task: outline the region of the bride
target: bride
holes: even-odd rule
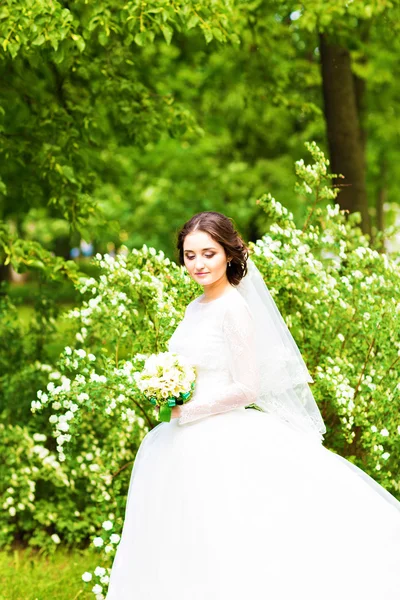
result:
[[[400,600],[400,503],[364,472],[321,445],[325,427],[308,385],[312,380],[297,347],[246,248],[229,218],[215,212],[198,213],[182,227],[177,240],[180,260],[192,278],[203,287],[203,293],[187,306],[185,315],[169,341],[169,350],[188,357],[198,370],[195,392],[189,403],[173,408],[171,422],[159,424],[145,436],[136,457],[129,488],[123,532],[112,569],[107,600],[346,600]]]

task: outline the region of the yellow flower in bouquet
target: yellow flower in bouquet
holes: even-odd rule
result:
[[[134,378],[138,388],[146,398],[154,405],[159,406],[159,420],[168,422],[171,419],[172,407],[183,404],[189,401],[195,385],[196,373],[195,369],[185,357],[172,352],[161,352],[163,353],[153,354],[146,359],[143,370],[134,374]]]

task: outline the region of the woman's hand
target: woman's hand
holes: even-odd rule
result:
[[[172,408],[171,416],[171,420],[175,418],[179,418],[181,416],[180,411],[180,407],[179,405]]]

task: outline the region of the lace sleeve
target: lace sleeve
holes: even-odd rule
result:
[[[226,308],[222,324],[222,330],[227,349],[229,368],[232,381],[221,390],[210,395],[205,402],[191,404],[191,401],[180,407],[179,425],[210,415],[227,411],[254,403],[258,397],[259,377],[255,352],[255,331],[253,319],[245,302],[236,302]]]

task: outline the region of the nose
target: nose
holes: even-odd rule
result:
[[[200,257],[196,257],[195,262],[195,272],[202,271],[204,267],[204,260],[202,256],[198,256]]]

